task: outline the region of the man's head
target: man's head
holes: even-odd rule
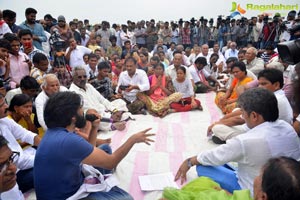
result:
[[[205,45],[202,45],[201,50],[202,50],[202,54],[205,56],[207,56],[208,55],[209,47],[207,44],[203,44]]]
[[[274,68],[267,68],[269,69],[265,69],[259,72],[258,76],[259,86],[272,92],[274,92],[282,88],[284,83],[283,77],[283,73],[281,71]]]
[[[20,39],[20,41],[24,49],[27,50],[33,48],[33,37],[32,32],[28,29],[23,29],[19,31],[18,35]]]
[[[20,87],[22,91],[23,94],[26,94],[32,98],[36,96],[39,90],[40,86],[36,80],[36,79],[28,75],[26,76],[25,76],[21,79],[20,83]]]
[[[72,71],[73,81],[74,84],[80,88],[85,89],[85,88],[87,81],[87,76],[85,68],[80,66],[76,66],[78,67],[74,67]]]
[[[213,46],[213,52],[215,53],[219,53],[219,50],[220,48],[218,43],[215,43]]]
[[[3,10],[3,18],[6,23],[10,26],[12,26],[16,21],[16,12],[15,12],[11,10]]]
[[[160,62],[160,58],[158,56],[154,56],[152,57],[151,57],[150,61],[150,65],[154,67],[158,65]]]
[[[176,68],[182,65],[183,60],[183,56],[181,52],[177,51],[174,51],[173,56],[173,63]]]
[[[37,12],[34,8],[27,8],[25,11],[26,22],[30,24],[34,24],[36,20],[36,16]]]
[[[242,94],[239,96],[238,100],[238,104],[242,111],[242,115],[245,120],[247,125],[250,129],[253,128],[258,125],[265,122],[273,122],[277,120],[279,115],[277,100],[274,94],[271,92],[265,89],[261,88],[252,88],[254,89],[247,90]]]
[[[244,49],[240,50],[239,49],[238,55],[238,59],[239,61],[243,61],[245,58],[246,50],[242,50]]]
[[[80,120],[84,119],[83,114],[82,105],[83,107],[83,101],[79,95],[73,92],[59,92],[50,97],[48,101],[46,103],[44,111],[44,119],[46,124],[48,128],[52,128],[61,127],[65,128],[71,125],[75,125],[76,123],[79,119],[80,117]]]
[[[257,200],[265,199],[266,200],[296,200],[300,199],[300,163],[292,158],[282,157],[273,158],[268,161],[262,168],[259,176],[254,179],[254,199]]]
[[[201,47],[197,46],[194,47],[194,52],[196,56],[201,53]]]
[[[219,58],[219,55],[216,53],[212,53],[214,54],[211,54],[210,58],[210,62],[211,64],[215,64]]]
[[[196,66],[198,70],[202,70],[207,64],[207,61],[205,57],[198,57],[195,61],[195,66]]]
[[[9,41],[5,39],[0,39],[0,59],[6,60],[8,57],[8,53],[11,48]]]
[[[59,92],[60,86],[59,80],[58,79],[56,75],[54,74],[47,74],[44,78],[44,80],[41,86],[43,90],[47,95],[47,96],[51,96],[56,93]]]
[[[247,49],[245,55],[245,59],[248,61],[246,62],[250,62],[255,59],[255,58],[257,54],[257,49],[253,47],[251,47]]]
[[[63,15],[59,15],[61,16],[58,16],[57,20],[58,22],[58,26],[62,28],[64,28],[66,24],[66,20],[64,16]]]
[[[111,71],[111,67],[109,63],[110,62],[102,61],[104,62],[100,62],[97,66],[98,70],[98,78],[102,79],[106,77],[108,77],[109,72]]]
[[[15,34],[11,33],[6,33],[4,36],[4,38],[10,42],[11,49],[10,52],[11,53],[15,55],[18,55],[18,53],[20,49],[20,43],[19,39]]]
[[[88,54],[88,63],[91,68],[94,69],[96,68],[98,61],[98,56],[96,54],[90,53],[92,54]]]
[[[46,14],[44,17],[45,22],[47,26],[51,26],[53,21],[53,17],[49,14]]]
[[[124,63],[125,65],[125,67],[127,71],[129,76],[133,76],[135,74],[137,66],[137,62],[133,57],[130,57],[126,58]]]
[[[233,50],[235,50],[237,46],[238,45],[234,42],[231,42],[230,44],[230,48]]]
[[[35,67],[39,69],[44,72],[46,72],[48,68],[49,63],[48,59],[46,55],[42,53],[36,53],[33,57],[32,61],[34,65],[34,67]]]
[[[8,146],[8,142],[1,134],[0,136],[0,193],[7,191],[14,187],[16,183],[16,166],[12,163],[18,154],[16,153],[18,152],[12,152]]]

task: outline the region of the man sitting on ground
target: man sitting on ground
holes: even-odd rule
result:
[[[283,73],[276,69],[265,69],[258,74],[258,81],[256,81],[260,87],[264,88],[274,93],[276,98],[278,102],[279,115],[279,119],[283,120],[290,124],[292,123],[293,116],[293,112],[291,107],[282,89],[283,85]],[[244,133],[248,130],[245,124],[245,120],[241,116],[241,112],[239,108],[237,110],[225,116],[219,121],[210,126],[208,129],[212,131],[214,135],[212,140],[217,143],[222,143],[231,138],[239,134]]]
[[[76,127],[83,127],[86,122],[83,112],[83,101],[78,94],[71,92],[61,92],[50,97],[45,107],[45,121],[48,129],[37,151],[35,162],[34,179],[35,188],[37,199],[51,200],[56,199],[66,199],[72,197],[72,199],[81,199],[87,197],[87,199],[111,199],[134,200],[128,193],[116,186],[116,182],[112,180],[113,176],[109,176],[105,179],[100,172],[91,166],[101,167],[105,169],[114,169],[136,143],[144,143],[149,144],[154,141],[148,137],[155,135],[147,132],[151,129],[147,129],[131,136],[128,140],[111,155],[95,147],[96,139],[101,117],[96,111],[88,111],[88,114],[93,114],[98,118],[92,122],[88,122],[92,127],[89,137],[89,143],[74,133]],[[93,187],[93,192],[85,192],[89,187]],[[85,184],[85,181],[96,182],[94,185],[89,184]]]
[[[140,69],[137,69],[137,61],[132,57],[128,57],[125,61],[125,65],[126,71],[121,72],[116,90],[117,93],[122,94],[124,100],[126,101],[128,110],[133,114],[145,114],[145,112],[144,108],[145,104],[137,98],[137,93],[140,92],[148,91],[150,88],[150,86],[148,78],[146,72]]]
[[[88,109],[94,109],[104,118],[110,120],[110,122],[101,122],[99,129],[107,131],[108,130],[124,130],[126,124],[124,121],[120,122],[122,118],[122,112],[117,110],[117,106],[106,99],[89,83],[87,81],[87,77],[85,69],[82,67],[75,67],[72,72],[73,82],[70,87],[69,90],[81,95],[82,95],[84,103],[82,108],[86,111]],[[125,104],[125,102],[121,100],[120,104]],[[128,110],[123,110],[126,111]]]
[[[181,165],[176,175],[175,180],[181,179],[182,184],[186,179],[186,173],[193,165],[197,165],[197,171],[199,176],[208,176],[220,184],[222,188],[232,193],[233,190],[246,189],[252,190],[254,178],[259,175],[261,167],[266,163],[269,158],[280,156],[285,156],[300,160],[300,145],[298,136],[292,126],[283,120],[278,120],[279,113],[277,105],[277,99],[273,93],[263,88],[254,88],[245,92],[239,96],[238,103],[241,109],[242,115],[246,123],[250,130],[244,134],[239,135],[227,141],[227,143],[210,150],[203,151],[196,156],[186,159]],[[220,165],[223,165],[231,161],[238,162],[238,169],[235,173],[235,171]]]

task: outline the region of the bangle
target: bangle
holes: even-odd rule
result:
[[[187,164],[189,168],[193,166],[192,161],[191,163],[191,158],[188,158],[187,160]]]

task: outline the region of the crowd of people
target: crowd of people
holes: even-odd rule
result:
[[[222,189],[232,193],[236,190],[249,189],[256,200],[265,197],[272,199],[272,192],[278,191],[283,199],[299,199],[298,191],[281,189],[288,186],[299,188],[299,171],[300,147],[298,135],[300,135],[300,95],[299,90],[300,64],[290,65],[284,62],[276,48],[278,43],[300,38],[300,12],[290,11],[286,19],[277,14],[271,19],[264,14],[257,17],[236,19],[218,17],[215,23],[202,17],[198,20],[171,22],[140,21],[119,25],[104,21],[100,24],[90,25],[87,19],[83,21],[74,19],[68,23],[62,14],[55,19],[49,13],[40,20],[36,19],[37,10],[28,7],[25,11],[26,19],[19,25],[15,25],[16,13],[11,10],[0,11],[0,172],[0,199],[24,199],[23,194],[34,187],[38,199],[78,199],[82,198],[101,199],[133,199],[127,192],[116,186],[111,175],[118,164],[136,143],[150,144],[154,140],[148,128],[133,135],[113,153],[110,147],[111,139],[102,140],[96,137],[99,131],[125,130],[127,121],[133,119],[133,115],[139,114],[160,117],[176,112],[200,111],[204,109],[196,93],[216,92],[215,102],[224,115],[220,120],[213,123],[207,129],[207,134],[218,147],[201,153],[184,161],[177,172],[175,179],[185,182],[187,171],[196,164],[198,176],[206,176],[219,183]],[[295,177],[293,184],[280,184],[279,179],[287,175]],[[267,186],[271,179],[270,174],[282,170],[285,174],[274,174],[277,181],[271,189]],[[238,170],[232,169],[227,163],[231,161],[238,163]],[[287,190],[293,193],[293,198],[284,194]],[[294,170],[284,171],[291,166]],[[256,175],[261,180],[255,181]]]

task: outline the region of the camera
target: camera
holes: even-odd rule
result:
[[[296,63],[300,62],[300,53],[299,55],[300,47],[300,39],[296,39],[296,40],[289,41],[287,42],[279,43],[277,46],[278,51],[281,59],[285,62],[289,64],[298,64]]]
[[[181,27],[183,23],[183,19],[181,17],[178,22],[180,26],[181,24]]]

